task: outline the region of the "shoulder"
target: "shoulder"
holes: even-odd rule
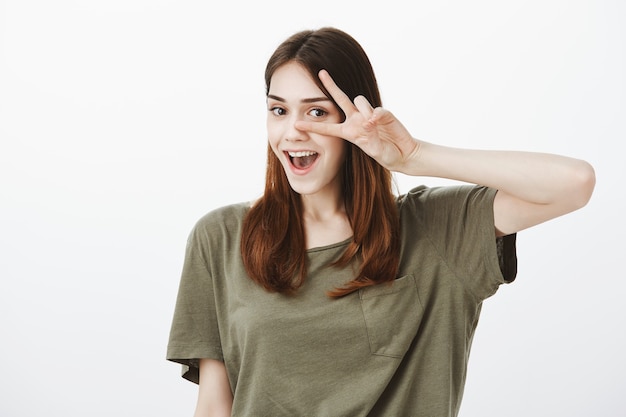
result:
[[[211,210],[198,219],[197,225],[206,226],[214,224],[219,224],[237,222],[238,220],[243,218],[251,206],[252,202],[241,202],[216,208]]]
[[[400,219],[403,224],[412,224],[417,221],[421,230],[432,228],[439,230],[450,227],[457,222],[464,224],[478,218],[491,218],[493,211],[493,202],[496,193],[495,189],[477,185],[465,184],[433,187],[422,186],[416,187],[405,194],[398,196],[397,202]]]
[[[407,205],[432,205],[479,200],[484,198],[489,199],[494,197],[496,190],[483,186],[467,184],[454,185],[431,187],[421,185],[412,189],[406,193],[398,196],[397,203],[400,208]]]
[[[192,229],[191,234],[192,237],[224,236],[227,235],[239,234],[246,214],[251,206],[251,202],[242,202],[216,208],[208,212],[198,219]]]

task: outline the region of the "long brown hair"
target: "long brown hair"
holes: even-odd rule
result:
[[[392,191],[393,179],[390,171],[380,165],[355,145],[350,143],[341,177],[346,210],[353,232],[353,238],[340,258],[332,264],[343,268],[355,259],[360,262],[355,278],[343,286],[327,293],[332,297],[340,297],[363,287],[394,280],[397,272],[399,259],[399,223],[395,197]],[[252,206],[244,220],[241,244],[243,263],[250,277],[269,291],[293,294],[305,281],[307,272],[305,236],[300,195],[291,188],[280,162],[268,144],[266,180],[264,195]],[[340,88],[353,100],[357,95],[364,95],[374,107],[382,105],[377,83],[370,61],[359,43],[347,33],[334,28],[324,28],[313,31],[309,30],[296,33],[280,44],[269,60],[265,70],[266,93],[268,95],[272,76],[277,69],[289,62],[297,62],[309,71],[312,78],[326,95],[332,99],[317,76],[321,69],[326,69]]]

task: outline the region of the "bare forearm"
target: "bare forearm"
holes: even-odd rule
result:
[[[553,154],[511,151],[472,150],[447,147],[421,141],[419,149],[407,163],[405,173],[409,175],[431,176],[452,179],[492,187],[505,192],[523,200],[537,204],[551,204],[564,199],[574,206],[578,207],[586,204],[591,194],[595,180],[593,169],[586,161]]]
[[[225,366],[222,362],[210,359],[200,359],[200,379],[197,406],[193,417],[229,417],[231,413],[233,399]]]

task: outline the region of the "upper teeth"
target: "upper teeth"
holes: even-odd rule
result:
[[[296,151],[298,152],[289,151],[288,153],[290,157],[301,157],[310,156],[316,154],[316,152],[310,151]]]

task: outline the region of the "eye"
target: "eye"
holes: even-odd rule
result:
[[[286,112],[284,108],[277,106],[273,106],[268,110],[276,116],[281,116],[285,114]]]
[[[309,115],[313,116],[314,118],[318,118],[326,116],[329,113],[325,110],[320,108],[315,108],[309,111]]]

